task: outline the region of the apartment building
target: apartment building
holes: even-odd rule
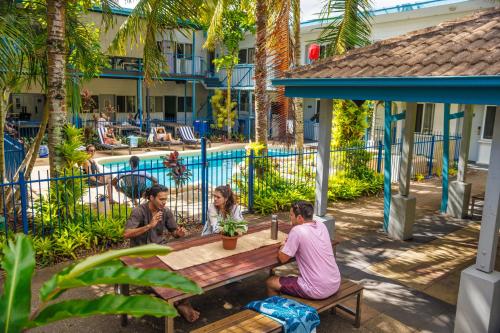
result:
[[[83,87],[90,92],[95,105],[92,109],[78,114],[84,120],[92,118],[93,114],[113,109],[113,120],[118,122],[125,121],[132,113],[139,123],[147,123],[151,120],[159,119],[191,124],[196,120],[206,120],[212,118],[209,100],[215,89],[225,88],[227,84],[227,73],[223,70],[216,73],[212,61],[220,52],[208,52],[201,47],[205,41],[205,31],[192,29],[185,33],[178,31],[158,37],[158,46],[166,56],[169,67],[168,72],[148,86],[144,83],[141,70],[142,48],[131,40],[125,56],[110,56],[110,69],[104,70],[99,77],[85,83]],[[432,0],[373,10],[372,40],[377,41],[438,24],[444,21],[468,15],[480,9],[493,7],[494,3],[487,0]],[[254,72],[255,36],[249,34],[240,44],[239,63],[234,69],[232,77],[233,98],[238,101],[238,118],[235,129],[249,136],[253,128],[254,108]],[[473,131],[469,159],[480,164],[488,164],[493,128],[494,106],[474,105]],[[12,95],[11,117],[35,123],[40,120],[44,97],[39,87],[32,86]],[[444,106],[439,104],[419,103],[416,132],[426,134],[442,131],[443,123],[439,109]],[[302,21],[302,64],[310,63],[307,55],[309,46],[320,35],[321,20]],[[319,100],[304,99],[305,139],[316,140],[318,132],[315,115],[319,109]],[[114,11],[117,22],[113,28],[101,34],[102,48],[107,49],[118,28],[130,14],[130,10],[124,9]],[[374,129],[383,125],[383,112],[377,109],[371,125]],[[88,19],[98,25],[101,20],[101,12],[95,11],[89,14]],[[452,132],[460,133],[462,120],[453,120],[450,127]],[[462,110],[464,106],[452,104],[452,112]],[[271,135],[278,135],[273,130],[275,124],[271,120]]]

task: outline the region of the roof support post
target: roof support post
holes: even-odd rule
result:
[[[486,187],[485,198],[477,256],[476,265],[476,269],[486,272],[492,272],[495,264],[497,246],[498,242],[498,231],[500,227],[500,137],[500,107],[497,107],[492,142]]]
[[[414,145],[414,133],[416,117],[417,105],[416,103],[406,103],[406,108],[403,132],[402,153],[400,157],[400,164],[398,182],[399,180],[399,194],[403,196],[408,196],[410,191],[411,172],[412,168]]]
[[[383,227],[386,232],[388,231],[389,220],[390,216],[391,192],[391,146],[392,142],[391,137],[392,107],[392,102],[387,100],[383,103],[385,104],[384,121],[384,220]]]
[[[196,96],[196,80],[193,80],[192,83],[192,122],[197,119],[196,110],[197,103],[195,102],[197,101]]]
[[[333,104],[332,100],[324,100],[322,99],[320,104],[319,121],[320,126],[319,130],[318,147],[317,162],[315,196],[315,215],[322,217],[326,215],[327,210],[328,192],[328,184],[330,160],[330,152],[333,111]]]
[[[468,207],[470,199],[472,185],[465,182],[466,178],[467,164],[468,159],[473,115],[472,105],[466,105],[463,114],[463,121],[461,137],[460,149],[458,167],[457,180],[450,183],[449,192],[449,200],[447,208],[447,213],[456,218],[465,218],[468,213]]]
[[[184,98],[183,102],[184,120],[184,124],[187,125],[187,81],[185,81],[184,84]]]
[[[485,201],[477,254],[476,264],[462,271],[458,298],[454,333],[482,332],[493,333],[500,332],[500,296],[500,272],[494,270],[498,240],[498,231],[500,227],[500,183],[500,108],[497,107],[488,173],[486,185]]]
[[[404,120],[403,133],[403,141],[401,144],[401,150],[398,180],[399,186],[399,193],[395,195],[391,196],[389,223],[387,232],[392,239],[404,240],[413,238],[413,227],[415,219],[416,203],[416,198],[410,195],[410,185],[414,145],[414,134],[417,104],[415,103],[407,103],[405,112],[392,116],[393,119]]]
[[[450,104],[445,102],[444,107],[444,114],[443,137],[443,150],[442,173],[442,193],[441,206],[440,211],[445,214],[447,210],[448,200],[448,191],[449,169],[449,135],[450,113]]]
[[[251,132],[252,134],[251,127],[252,129],[253,110],[254,106],[253,105],[253,91],[249,89],[248,94],[249,101],[248,106],[249,104],[247,128],[248,132],[248,141],[251,142]]]
[[[137,110],[139,117],[140,127],[142,131],[143,121],[143,109],[142,90],[142,86],[143,78],[141,77],[139,77],[136,82],[137,84]]]

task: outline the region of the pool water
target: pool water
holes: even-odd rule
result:
[[[246,153],[244,149],[239,149],[211,153],[207,153],[208,171],[208,185],[215,186],[225,185],[231,183],[232,178],[236,177],[240,174],[238,166],[246,158]],[[161,158],[147,159],[145,158],[140,160],[139,170],[144,170],[157,179],[159,183],[168,187],[175,187],[175,183],[168,175],[169,169],[163,166],[163,161]],[[195,184],[202,181],[202,163],[201,155],[196,155],[182,156],[181,154],[182,162],[187,168],[191,172],[191,176],[187,184]],[[130,168],[128,161],[120,162],[107,163],[103,165],[106,171],[115,173],[128,171]],[[281,153],[276,150],[269,150],[269,155],[272,156]]]

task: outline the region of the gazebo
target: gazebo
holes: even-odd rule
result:
[[[379,42],[293,70],[282,78],[273,80],[273,86],[285,86],[285,93],[288,97],[321,98],[320,129],[317,166],[315,214],[326,219],[328,180],[332,115],[332,99],[371,100],[385,100],[384,171],[384,228],[390,236],[396,239],[411,239],[417,201],[410,194],[410,178],[412,166],[413,146],[417,102],[444,103],[443,192],[441,206],[442,212],[461,218],[465,217],[469,201],[471,185],[466,182],[466,171],[473,113],[470,105],[477,104],[497,105],[481,228],[476,264],[462,271],[455,323],[455,332],[500,332],[500,272],[494,271],[500,222],[500,8],[479,12],[470,16]],[[448,150],[449,120],[464,117],[457,180],[448,185]],[[403,146],[400,158],[399,183],[399,193],[391,194],[391,122],[404,121]],[[391,106],[393,101],[406,102],[406,109],[394,115]],[[464,111],[450,114],[451,103],[466,104]]]

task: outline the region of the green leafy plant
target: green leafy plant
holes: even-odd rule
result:
[[[244,220],[240,221],[230,217],[223,219],[219,222],[219,225],[221,229],[221,233],[226,236],[232,237],[237,236],[242,234],[246,231],[246,227],[248,223]]]
[[[224,95],[223,90],[217,89],[214,94],[211,98],[210,102],[212,106],[213,113],[215,125],[215,128],[221,129],[226,126],[233,127],[236,116],[236,110],[237,102],[229,102],[230,104],[228,108],[226,98]],[[229,116],[227,113],[229,108],[230,112]]]
[[[167,247],[154,244],[120,250],[111,251],[87,258],[64,269],[45,282],[40,289],[40,302],[37,308],[32,311],[31,304],[32,286],[32,278],[35,267],[35,259],[32,242],[26,235],[18,234],[14,240],[10,240],[3,250],[2,267],[7,275],[4,282],[3,292],[0,296],[0,325],[4,332],[20,332],[29,328],[39,327],[57,321],[75,317],[87,317],[99,314],[127,314],[137,317],[145,315],[151,315],[157,317],[173,317],[177,315],[177,311],[173,306],[158,298],[147,295],[134,296],[112,295],[108,294],[94,299],[81,299],[57,300],[60,296],[70,289],[101,284],[129,284],[170,288],[193,294],[200,294],[203,290],[192,281],[175,273],[158,269],[143,269],[125,266],[119,259],[124,256],[132,256],[145,257],[168,254],[171,250]]]

